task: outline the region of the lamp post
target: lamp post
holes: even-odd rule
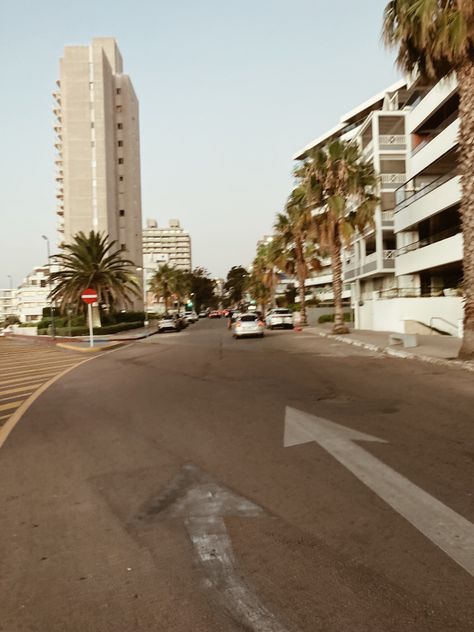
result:
[[[144,326],[147,327],[149,323],[148,319],[147,318],[147,272],[145,264],[143,267],[137,267],[136,270],[139,271],[143,271],[143,291],[144,311]]]
[[[47,245],[48,272],[48,285],[51,293],[51,283],[50,278],[51,274],[50,251],[50,243],[49,239],[46,235],[42,235],[42,238],[46,241]],[[55,336],[55,301],[51,298],[50,314],[51,312],[51,335],[54,340]]]

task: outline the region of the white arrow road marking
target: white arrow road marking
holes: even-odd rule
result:
[[[373,491],[469,573],[474,576],[474,525],[363,449],[353,441],[387,442],[377,438],[295,409],[286,407],[284,442],[285,447],[313,441],[318,443]]]
[[[276,618],[261,602],[255,592],[243,579],[238,572],[231,542],[224,520],[224,515],[241,515],[252,517],[262,515],[263,509],[218,484],[192,464],[187,464],[156,501],[138,517],[143,520],[153,517],[160,520],[182,517],[200,563],[206,575],[206,586],[216,592],[222,605],[236,622],[250,632],[290,632],[289,628],[281,624]]]

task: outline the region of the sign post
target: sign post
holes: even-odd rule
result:
[[[89,345],[92,349],[93,345],[93,335],[92,312],[92,304],[96,302],[98,298],[97,292],[91,288],[86,288],[81,294],[81,298],[88,306],[88,315],[89,333],[90,343]]]

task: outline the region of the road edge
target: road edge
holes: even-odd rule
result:
[[[0,449],[2,448],[8,437],[18,423],[29,408],[36,400],[41,395],[51,386],[57,381],[67,374],[85,363],[129,346],[134,343],[130,343],[127,345],[122,345],[113,349],[108,350],[100,354],[88,357],[58,374],[43,384],[27,398],[0,429]]]

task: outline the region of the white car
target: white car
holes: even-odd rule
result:
[[[235,339],[249,336],[263,338],[264,334],[264,323],[257,314],[250,313],[246,313],[238,316],[232,324],[232,334]]]
[[[179,319],[176,315],[172,315],[164,314],[158,322],[158,333],[162,333],[166,331],[173,331],[177,332],[181,330],[182,326]]]
[[[268,312],[265,320],[267,328],[272,329],[279,327],[293,329],[294,325],[292,312],[287,308],[274,308]]]
[[[184,316],[190,324],[194,323],[198,320],[198,316],[196,312],[194,311],[186,311],[184,312]]]

